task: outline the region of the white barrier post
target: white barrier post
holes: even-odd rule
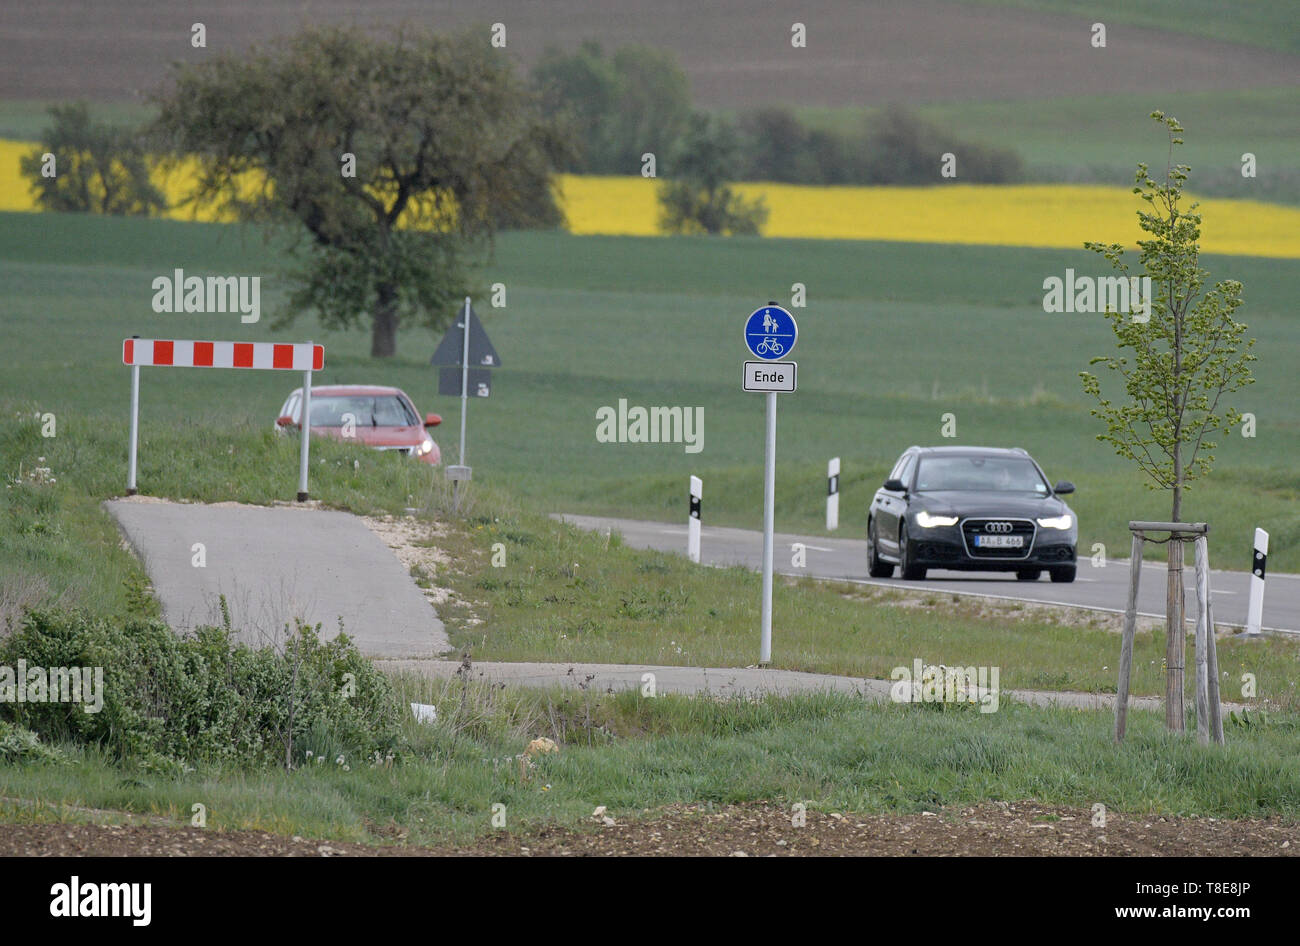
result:
[[[1246,632],[1247,635],[1257,635],[1261,634],[1262,612],[1269,534],[1261,528],[1256,528],[1254,535],[1254,542],[1252,572]]]
[[[688,522],[688,557],[692,562],[699,563],[700,559],[702,481],[699,477],[692,475],[689,480],[690,498]]]
[[[836,457],[831,459],[828,464],[828,490],[826,512],[826,531],[833,531],[838,528],[839,510],[839,488],[840,458]]]
[[[138,364],[133,364],[131,380],[131,405],[128,480],[127,496],[137,495],[137,471],[139,392],[140,368]]]
[[[306,502],[308,497],[309,443],[312,375],[312,371],[309,367],[303,374],[303,393],[301,413],[300,471],[299,486],[297,497],[297,502]],[[309,340],[308,345],[314,344]]]

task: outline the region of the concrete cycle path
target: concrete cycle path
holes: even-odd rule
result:
[[[489,683],[542,689],[554,687],[587,688],[600,692],[640,689],[647,683],[646,674],[652,674],[655,694],[672,693],[687,695],[708,694],[721,697],[764,694],[789,695],[794,693],[832,691],[859,695],[878,702],[889,700],[894,681],[755,667],[739,668],[710,668],[681,666],[487,661],[470,664],[469,678]],[[1001,689],[999,697],[1044,707],[1054,706],[1079,709],[1111,710],[1115,703],[1115,695],[1062,691],[1022,690]],[[391,673],[406,673],[442,680],[455,678],[462,665],[454,660],[383,660],[377,665]],[[1129,706],[1135,710],[1163,711],[1163,699],[1152,697],[1132,697]],[[1239,704],[1223,702],[1224,713],[1242,708]]]
[[[225,594],[233,623],[244,641],[254,646],[281,640],[286,623],[292,628],[295,617],[321,626],[322,638],[333,639],[341,626],[365,655],[377,657],[429,657],[451,649],[443,623],[396,555],[360,518],[347,512],[288,506],[263,507],[234,504],[177,503],[138,497],[105,502],[150,577],[168,624],[177,630],[221,623],[219,596]]]

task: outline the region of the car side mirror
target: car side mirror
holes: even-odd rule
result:
[[[906,490],[905,484],[899,479],[895,478],[885,480],[883,487],[886,491],[900,492],[905,492]]]
[[[430,413],[425,416],[424,425],[426,428],[433,427],[440,425],[442,421],[441,415]]]
[[[285,428],[295,426],[295,421],[293,417],[289,415],[283,415],[278,418],[276,422],[279,427]]]
[[[1076,488],[1072,482],[1063,480],[1055,484],[1054,492],[1061,495],[1073,493]]]

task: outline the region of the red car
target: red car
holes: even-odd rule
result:
[[[426,430],[442,423],[438,414],[426,414],[423,422],[409,397],[402,390],[392,387],[361,385],[328,385],[311,387],[311,433],[345,441],[354,439],[377,450],[396,450],[432,465],[440,464],[440,450]],[[302,388],[291,392],[282,407],[276,423],[278,428],[301,427]]]

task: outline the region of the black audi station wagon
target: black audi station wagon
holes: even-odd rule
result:
[[[1061,497],[1074,491],[1074,484],[1064,480],[1052,486],[1037,462],[1023,448],[951,447],[911,447],[903,453],[872,501],[867,524],[869,575],[878,578],[892,577],[896,566],[905,580],[925,579],[928,568],[1014,572],[1020,580],[1037,580],[1045,570],[1053,582],[1073,582],[1076,575],[1077,517]]]

